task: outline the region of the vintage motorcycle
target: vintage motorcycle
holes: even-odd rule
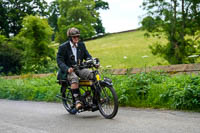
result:
[[[99,64],[99,60],[98,58],[94,58],[86,61],[78,65],[71,66],[73,67],[75,71],[81,69],[85,68],[89,68],[92,69],[93,77],[95,77],[91,80],[84,80],[80,79],[79,83],[79,87],[81,94],[80,99],[83,105],[82,109],[81,109],[76,112],[74,112],[75,106],[75,100],[72,94],[72,92],[69,84],[67,80],[59,80],[58,82],[61,86],[61,96],[57,96],[62,99],[63,104],[65,108],[70,114],[74,114],[79,113],[85,111],[91,111],[93,112],[99,110],[102,115],[107,119],[111,119],[116,116],[116,115],[118,111],[118,98],[115,91],[113,87],[112,80],[108,78],[104,78],[102,81],[98,69]]]

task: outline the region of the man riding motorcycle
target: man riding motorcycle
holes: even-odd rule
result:
[[[78,110],[82,108],[82,104],[80,100],[79,80],[79,78],[87,80],[92,79],[93,79],[93,75],[89,69],[83,69],[76,71],[73,70],[75,69],[71,66],[79,64],[84,60],[91,59],[92,57],[86,48],[84,43],[79,41],[80,35],[80,31],[76,28],[72,27],[74,28],[69,28],[67,32],[68,40],[59,46],[58,52],[57,55],[57,62],[58,66],[60,69],[58,73],[58,80],[68,80],[71,87],[73,96],[74,96],[76,105],[75,106],[76,110]],[[63,91],[65,90],[60,90]]]

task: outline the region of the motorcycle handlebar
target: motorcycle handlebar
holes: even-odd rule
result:
[[[87,60],[84,62],[78,65],[72,65],[72,68],[76,69],[75,70],[79,69],[90,68],[94,67],[98,68],[95,66],[99,66],[99,59],[97,58],[93,58],[95,59],[91,59]]]

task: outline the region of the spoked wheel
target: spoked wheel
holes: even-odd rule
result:
[[[77,113],[73,111],[74,107],[74,100],[71,92],[70,89],[66,89],[66,91],[62,93],[62,97],[63,97],[62,101],[65,108],[70,114],[75,114]]]
[[[117,114],[118,110],[118,99],[115,91],[113,87],[109,86],[102,86],[100,93],[100,97],[98,105],[100,113],[106,118],[108,119],[112,119]]]

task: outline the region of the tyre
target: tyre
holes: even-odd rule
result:
[[[64,106],[67,111],[71,114],[76,114],[77,112],[73,109],[75,108],[74,103],[74,101],[71,90],[70,89],[66,89],[66,91],[64,92],[62,92],[62,98],[63,96],[62,101]]]
[[[105,85],[107,86],[102,86],[100,92],[100,96],[98,104],[99,110],[102,115],[106,118],[108,119],[112,119],[117,114],[118,110],[118,99],[115,91],[113,87],[109,86]]]

